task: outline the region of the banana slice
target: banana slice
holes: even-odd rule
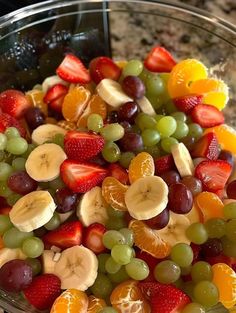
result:
[[[145,96],[140,99],[137,99],[136,101],[140,108],[142,112],[147,114],[151,116],[155,116],[156,114],[156,113],[152,105],[148,99]]]
[[[98,268],[98,262],[95,254],[89,249],[82,246],[74,246],[67,249],[62,252],[59,261],[55,263],[54,274],[57,275],[61,280],[61,288],[64,289],[74,288],[83,291],[87,290],[91,286],[92,286],[97,276]]]
[[[122,89],[121,85],[117,82],[111,79],[103,79],[97,86],[96,88],[99,95],[106,103],[115,108],[117,108],[123,104],[130,101],[133,101],[133,99],[129,97],[124,92]]]
[[[34,191],[22,197],[15,203],[10,212],[9,215],[11,221],[14,225],[16,227],[21,231],[25,232],[29,232],[40,227],[44,225],[51,219],[56,208],[56,205],[52,197],[48,191],[38,190],[39,191]]]
[[[142,178],[137,179],[128,189],[125,195],[125,202],[128,209],[130,215],[134,218],[138,220],[146,220],[154,217],[162,212],[166,208],[168,201],[168,186],[161,177],[155,176],[147,176]]]
[[[96,186],[89,191],[84,194],[81,199],[77,209],[77,215],[83,224],[84,226],[88,226],[91,224],[96,222],[105,225],[108,219],[107,209],[108,205],[105,201],[102,195],[102,191],[101,187]]]
[[[24,260],[28,257],[22,252],[23,251],[19,248],[14,249],[6,248],[7,247],[0,249],[0,268],[6,263],[9,261],[16,259],[19,259]]]
[[[54,273],[56,262],[54,258],[55,258],[56,253],[54,251],[50,250],[44,250],[43,254],[41,256],[42,267],[43,273]]]
[[[185,145],[183,143],[179,143],[174,145],[171,147],[171,152],[174,159],[175,164],[178,170],[181,177],[190,176],[194,174],[194,166],[193,161],[189,152]]]
[[[39,182],[46,182],[51,181],[58,177],[60,173],[60,167],[62,163],[67,157],[65,153],[59,145],[52,143],[48,144],[43,144],[35,148],[29,155],[25,165],[26,170],[29,176],[35,180]]]
[[[62,84],[66,86],[69,84],[63,80],[58,76],[57,75],[53,75],[53,76],[48,77],[43,81],[42,86],[42,91],[45,93],[53,86],[57,84]]]
[[[40,145],[46,142],[51,140],[56,134],[60,134],[65,135],[67,131],[63,128],[59,126],[52,124],[43,124],[35,129],[32,133],[31,138],[32,138],[32,142],[36,144],[36,145]]]
[[[183,215],[188,218],[190,222],[190,224],[197,222],[200,222],[201,221],[201,217],[198,207],[197,209],[197,205],[194,203],[193,202],[193,206],[190,212],[186,214]]]

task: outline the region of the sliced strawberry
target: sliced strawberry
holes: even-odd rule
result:
[[[64,182],[69,188],[75,192],[80,193],[84,193],[96,186],[99,185],[108,174],[107,170],[99,166],[92,163],[88,163],[75,161],[71,160],[65,160],[62,164],[60,168],[61,177]]]
[[[96,254],[98,254],[103,252],[107,249],[106,248],[103,244],[102,237],[103,239],[103,235],[106,231],[106,227],[103,225],[99,223],[94,223],[85,228],[84,231],[83,238],[83,242],[84,246],[88,248],[94,252]]]
[[[76,160],[81,160],[79,161],[87,160],[95,156],[101,152],[104,146],[105,142],[104,138],[101,136],[96,134],[84,132],[74,131],[69,131],[66,135],[64,141],[64,148],[68,158]]]
[[[90,62],[89,66],[90,74],[93,81],[97,84],[103,79],[105,78],[109,78],[113,80],[118,80],[121,74],[121,70],[119,66],[115,64],[113,60],[108,57],[103,56],[95,58]]]
[[[8,114],[6,113],[0,113],[0,133],[5,131],[7,127],[14,127],[18,129],[22,137],[26,137],[26,131],[24,127],[22,126],[21,122],[16,119]]]
[[[195,106],[191,112],[191,117],[194,122],[198,123],[201,127],[206,128],[213,127],[224,123],[224,116],[222,112],[218,110],[215,106],[204,104],[199,104]]]
[[[156,46],[149,53],[144,61],[144,65],[149,71],[154,72],[170,72],[172,69],[176,64],[176,62],[171,54],[165,48],[160,46]]]
[[[50,103],[49,105],[51,109],[59,113],[62,113],[62,107],[64,100],[65,95],[61,96],[60,98],[56,99],[51,102]]]
[[[224,188],[227,181],[230,175],[232,170],[232,166],[227,162],[222,160],[207,160],[200,163],[199,163],[195,169],[195,177],[201,180],[204,188],[205,190],[214,192],[216,191]]]
[[[203,99],[203,95],[193,94],[189,94],[191,95],[187,95],[179,97],[173,99],[173,101],[176,107],[181,111],[188,114],[196,105],[201,104]]]
[[[127,171],[123,168],[117,163],[113,163],[108,166],[109,176],[111,176],[115,178],[121,182],[123,184],[128,184],[129,180]]]
[[[154,160],[155,166],[155,173],[156,175],[160,175],[165,172],[171,170],[175,169],[175,166],[173,158],[171,154],[160,157]]]
[[[44,102],[48,104],[54,110],[58,112],[61,112],[62,108],[62,105],[64,98],[68,91],[68,87],[62,84],[56,84],[49,89],[44,97]]]
[[[59,77],[68,82],[73,83],[78,83],[85,84],[90,82],[91,80],[90,75],[88,71],[80,59],[75,56],[75,55],[71,54],[67,54],[62,62],[59,66],[56,71]]]
[[[0,107],[2,112],[8,114],[13,117],[17,119],[21,118],[29,107],[31,106],[30,102],[26,96],[21,92],[17,90],[11,89],[5,91],[0,94]]]
[[[59,278],[53,274],[44,274],[34,278],[32,282],[23,292],[25,297],[31,305],[40,310],[45,310],[50,309],[52,305],[61,292],[61,282]]]
[[[82,231],[83,227],[80,221],[69,221],[71,222],[66,222],[60,226],[56,229],[48,232],[42,238],[46,246],[56,246],[62,249],[65,249],[76,245],[80,245],[82,241]]]
[[[220,152],[219,149],[219,144],[216,136],[215,133],[211,132],[210,132],[200,138],[195,144],[191,153],[192,157],[196,158],[199,157],[207,158],[212,160],[216,160],[218,157]]]

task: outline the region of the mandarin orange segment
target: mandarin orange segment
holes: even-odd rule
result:
[[[77,128],[76,123],[64,120],[60,120],[62,121],[57,122],[57,125],[63,128],[68,131],[71,130],[76,130]]]
[[[122,69],[126,66],[128,62],[125,60],[119,60],[115,62],[117,66],[121,68]]]
[[[127,211],[127,208],[125,202],[125,194],[128,189],[128,186],[121,184],[116,178],[112,177],[107,177],[103,180],[102,187],[102,194],[106,202],[110,205],[115,209],[123,211]]]
[[[65,291],[55,300],[55,301],[51,309],[50,313],[87,313],[88,303],[89,303],[88,298],[85,292],[77,290],[78,289],[69,289]]]
[[[40,90],[31,90],[26,93],[26,96],[29,100],[32,105],[32,106],[37,107],[45,114],[46,117],[48,114],[48,105],[43,101],[45,94]]]
[[[101,311],[101,309],[105,307],[106,306],[106,302],[102,299],[94,297],[96,296],[90,295],[88,299],[89,301],[87,312],[88,313],[97,313]]]
[[[147,176],[153,176],[155,171],[155,167],[154,163],[153,158],[149,153],[145,152],[141,152],[134,158],[132,160],[129,166],[129,180],[131,184],[138,179]]]
[[[179,97],[182,96],[186,95],[190,93],[190,83],[200,79],[204,79],[207,78],[207,69],[204,64],[199,61],[195,59],[187,59],[178,63],[172,70],[169,77],[168,84],[168,91],[171,98]]]
[[[233,269],[226,264],[224,263],[217,263],[212,266],[213,278],[213,282],[217,287],[219,291],[219,301],[227,308],[232,308],[235,304],[236,306],[236,274]]]
[[[223,209],[224,204],[223,203],[219,197],[214,193],[210,192],[202,192],[196,196],[195,199],[197,206],[200,210],[202,213],[204,222],[212,218],[224,218]]]
[[[133,280],[129,280],[122,283],[115,287],[115,288],[112,292],[110,299],[112,306],[120,313],[149,313],[151,312],[150,307],[148,303],[145,299],[141,291],[138,286],[138,281]]]
[[[84,111],[85,110],[91,95],[90,91],[82,86],[76,86],[68,92],[64,99],[62,106],[62,113],[64,118],[69,121],[74,121],[76,122],[80,116]]]

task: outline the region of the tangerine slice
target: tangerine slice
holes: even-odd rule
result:
[[[150,307],[148,303],[145,299],[141,291],[138,286],[138,281],[133,280],[129,280],[122,283],[115,287],[115,288],[112,292],[110,299],[112,306],[120,313],[149,313],[151,312]]]
[[[85,292],[77,290],[78,289],[69,289],[65,291],[55,300],[55,301],[51,309],[50,313],[87,313],[88,303],[88,298]]]
[[[97,313],[101,311],[101,309],[102,309],[106,306],[106,302],[102,299],[94,297],[96,296],[90,295],[88,298],[89,301],[87,313]]]
[[[121,69],[122,69],[126,66],[128,62],[125,60],[119,60],[115,62],[116,65]]]
[[[214,193],[210,192],[202,192],[196,196],[195,199],[197,206],[200,210],[203,216],[203,221],[205,222],[210,219],[213,218],[224,218],[223,209],[224,205],[220,198]]]
[[[68,92],[64,99],[62,106],[62,113],[64,118],[69,121],[74,121],[76,122],[85,109],[89,100],[91,94],[90,91],[82,86],[76,86]]]
[[[45,115],[46,116],[48,116],[48,106],[43,100],[45,95],[42,90],[38,90],[34,89],[36,90],[31,90],[26,93],[26,97],[28,98],[30,102],[34,107],[38,107]]]
[[[115,209],[123,211],[127,211],[127,208],[125,202],[125,194],[128,189],[128,186],[121,184],[116,178],[112,177],[109,176],[104,179],[102,185],[102,194],[106,202],[110,205]]]
[[[147,176],[153,176],[155,171],[155,167],[153,158],[149,153],[145,152],[141,152],[134,158],[132,160],[129,166],[129,171],[128,169],[129,175],[129,180],[131,184],[138,179]]]
[[[207,78],[207,69],[204,64],[199,61],[195,59],[187,59],[180,62],[176,65],[175,65],[170,74],[168,82],[168,91],[171,98],[179,97],[185,95],[190,94],[190,83],[200,79],[204,79]]]
[[[71,130],[76,130],[77,128],[76,123],[64,120],[62,120],[58,122],[57,125],[63,128],[68,131]]]
[[[236,274],[233,269],[226,264],[224,263],[217,263],[212,266],[213,278],[213,282],[217,287],[219,291],[219,300],[227,309],[232,308],[235,304],[236,306]]]

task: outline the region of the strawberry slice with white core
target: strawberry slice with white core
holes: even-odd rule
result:
[[[172,69],[176,64],[176,62],[170,52],[165,49],[165,48],[160,46],[156,46],[149,53],[144,61],[144,65],[149,71],[154,72],[170,72]]]

